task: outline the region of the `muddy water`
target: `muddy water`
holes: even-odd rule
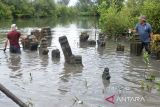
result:
[[[140,87],[139,81],[144,79],[145,64],[142,57],[130,56],[129,49],[129,42],[125,41],[120,41],[108,40],[105,48],[99,48],[96,46],[91,47],[79,43],[79,36],[82,31],[87,31],[90,35],[90,39],[96,39],[95,35],[95,31],[99,31],[98,29],[94,29],[95,24],[94,19],[88,18],[79,18],[79,19],[67,21],[63,20],[44,19],[40,20],[19,20],[15,21],[18,25],[21,30],[26,31],[27,27],[47,26],[51,26],[53,31],[52,38],[50,41],[50,46],[49,48],[50,52],[48,56],[42,56],[37,53],[39,52],[22,51],[21,55],[10,54],[8,49],[6,53],[0,52],[0,82],[3,84],[15,94],[25,102],[29,103],[35,107],[159,107],[160,103],[160,93],[155,88],[150,91],[142,90]],[[78,55],[82,55],[83,59],[83,67],[81,66],[69,65],[64,63],[64,58],[58,40],[59,36],[67,35],[71,47],[74,54]],[[0,107],[19,107],[3,94],[0,93]],[[159,66],[160,62],[155,60],[150,60],[149,70],[156,72],[156,79],[159,79],[160,76],[159,71],[160,70]],[[3,48],[4,37],[4,33],[9,27],[12,21],[6,21],[1,24],[0,47]],[[51,57],[51,50],[55,48],[59,48],[61,52],[61,56],[60,60],[53,60]],[[105,67],[109,67],[111,77],[110,81],[103,81],[101,77],[102,77],[102,73]],[[125,101],[120,101],[116,99],[122,97],[134,97],[143,98],[146,100],[136,101],[127,100]],[[115,51],[117,43],[121,43],[125,45],[125,53],[118,53]],[[105,100],[107,97],[115,95],[113,104]],[[74,100],[77,98],[83,102],[83,104],[79,104]]]

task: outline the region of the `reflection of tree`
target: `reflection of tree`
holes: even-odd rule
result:
[[[77,25],[79,28],[83,28],[88,29],[95,28],[97,25],[97,21],[99,21],[95,18],[97,17],[81,17],[77,19],[78,21],[77,20]]]

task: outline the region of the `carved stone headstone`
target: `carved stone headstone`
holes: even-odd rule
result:
[[[88,32],[82,32],[80,36],[80,42],[86,42],[88,40],[89,36],[87,33]]]
[[[138,56],[142,54],[142,44],[139,38],[139,35],[138,34],[134,34],[134,36],[132,40],[131,39],[130,48],[130,52],[133,56],[134,55]]]
[[[49,51],[47,48],[48,47],[48,43],[46,39],[47,38],[42,38],[40,44],[39,50],[40,54],[45,55],[47,55]]]
[[[63,37],[59,37],[59,41],[64,55],[65,59],[66,62],[72,64],[82,64],[82,57],[80,56],[73,55],[69,44],[66,36],[61,36]]]
[[[54,49],[56,50],[52,50],[52,58],[60,58],[60,53],[59,49]]]
[[[97,44],[98,42],[98,46],[103,47],[106,45],[106,38],[104,34],[100,33],[98,37]]]
[[[96,41],[94,40],[89,40],[87,41],[89,45],[96,45]]]
[[[44,36],[42,37],[51,38],[52,33],[51,32],[51,28],[49,27],[45,27],[41,29],[41,34]]]
[[[111,78],[110,74],[109,73],[109,69],[110,68],[106,67],[103,72],[102,77],[103,79],[108,80]]]

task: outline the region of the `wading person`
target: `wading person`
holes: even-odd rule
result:
[[[11,26],[11,30],[12,31],[8,32],[6,42],[5,40],[4,53],[6,50],[6,48],[8,44],[8,40],[10,44],[10,52],[13,53],[21,53],[20,49],[19,40],[20,36],[21,38],[21,33],[17,31],[17,29],[16,24],[12,24]]]
[[[141,15],[140,20],[138,24],[137,23],[134,30],[132,31],[138,33],[139,36],[142,43],[142,49],[141,49],[142,51],[144,47],[146,51],[150,54],[150,50],[149,47],[151,38],[152,30],[152,29],[150,24],[146,22],[146,16],[142,16]]]

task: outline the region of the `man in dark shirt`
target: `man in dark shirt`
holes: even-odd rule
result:
[[[21,33],[17,31],[17,29],[16,24],[12,24],[11,26],[11,30],[12,31],[8,32],[7,37],[7,39],[5,43],[4,51],[4,53],[8,44],[8,40],[10,44],[10,52],[13,53],[21,53],[20,49],[19,40],[19,39],[21,35]]]

